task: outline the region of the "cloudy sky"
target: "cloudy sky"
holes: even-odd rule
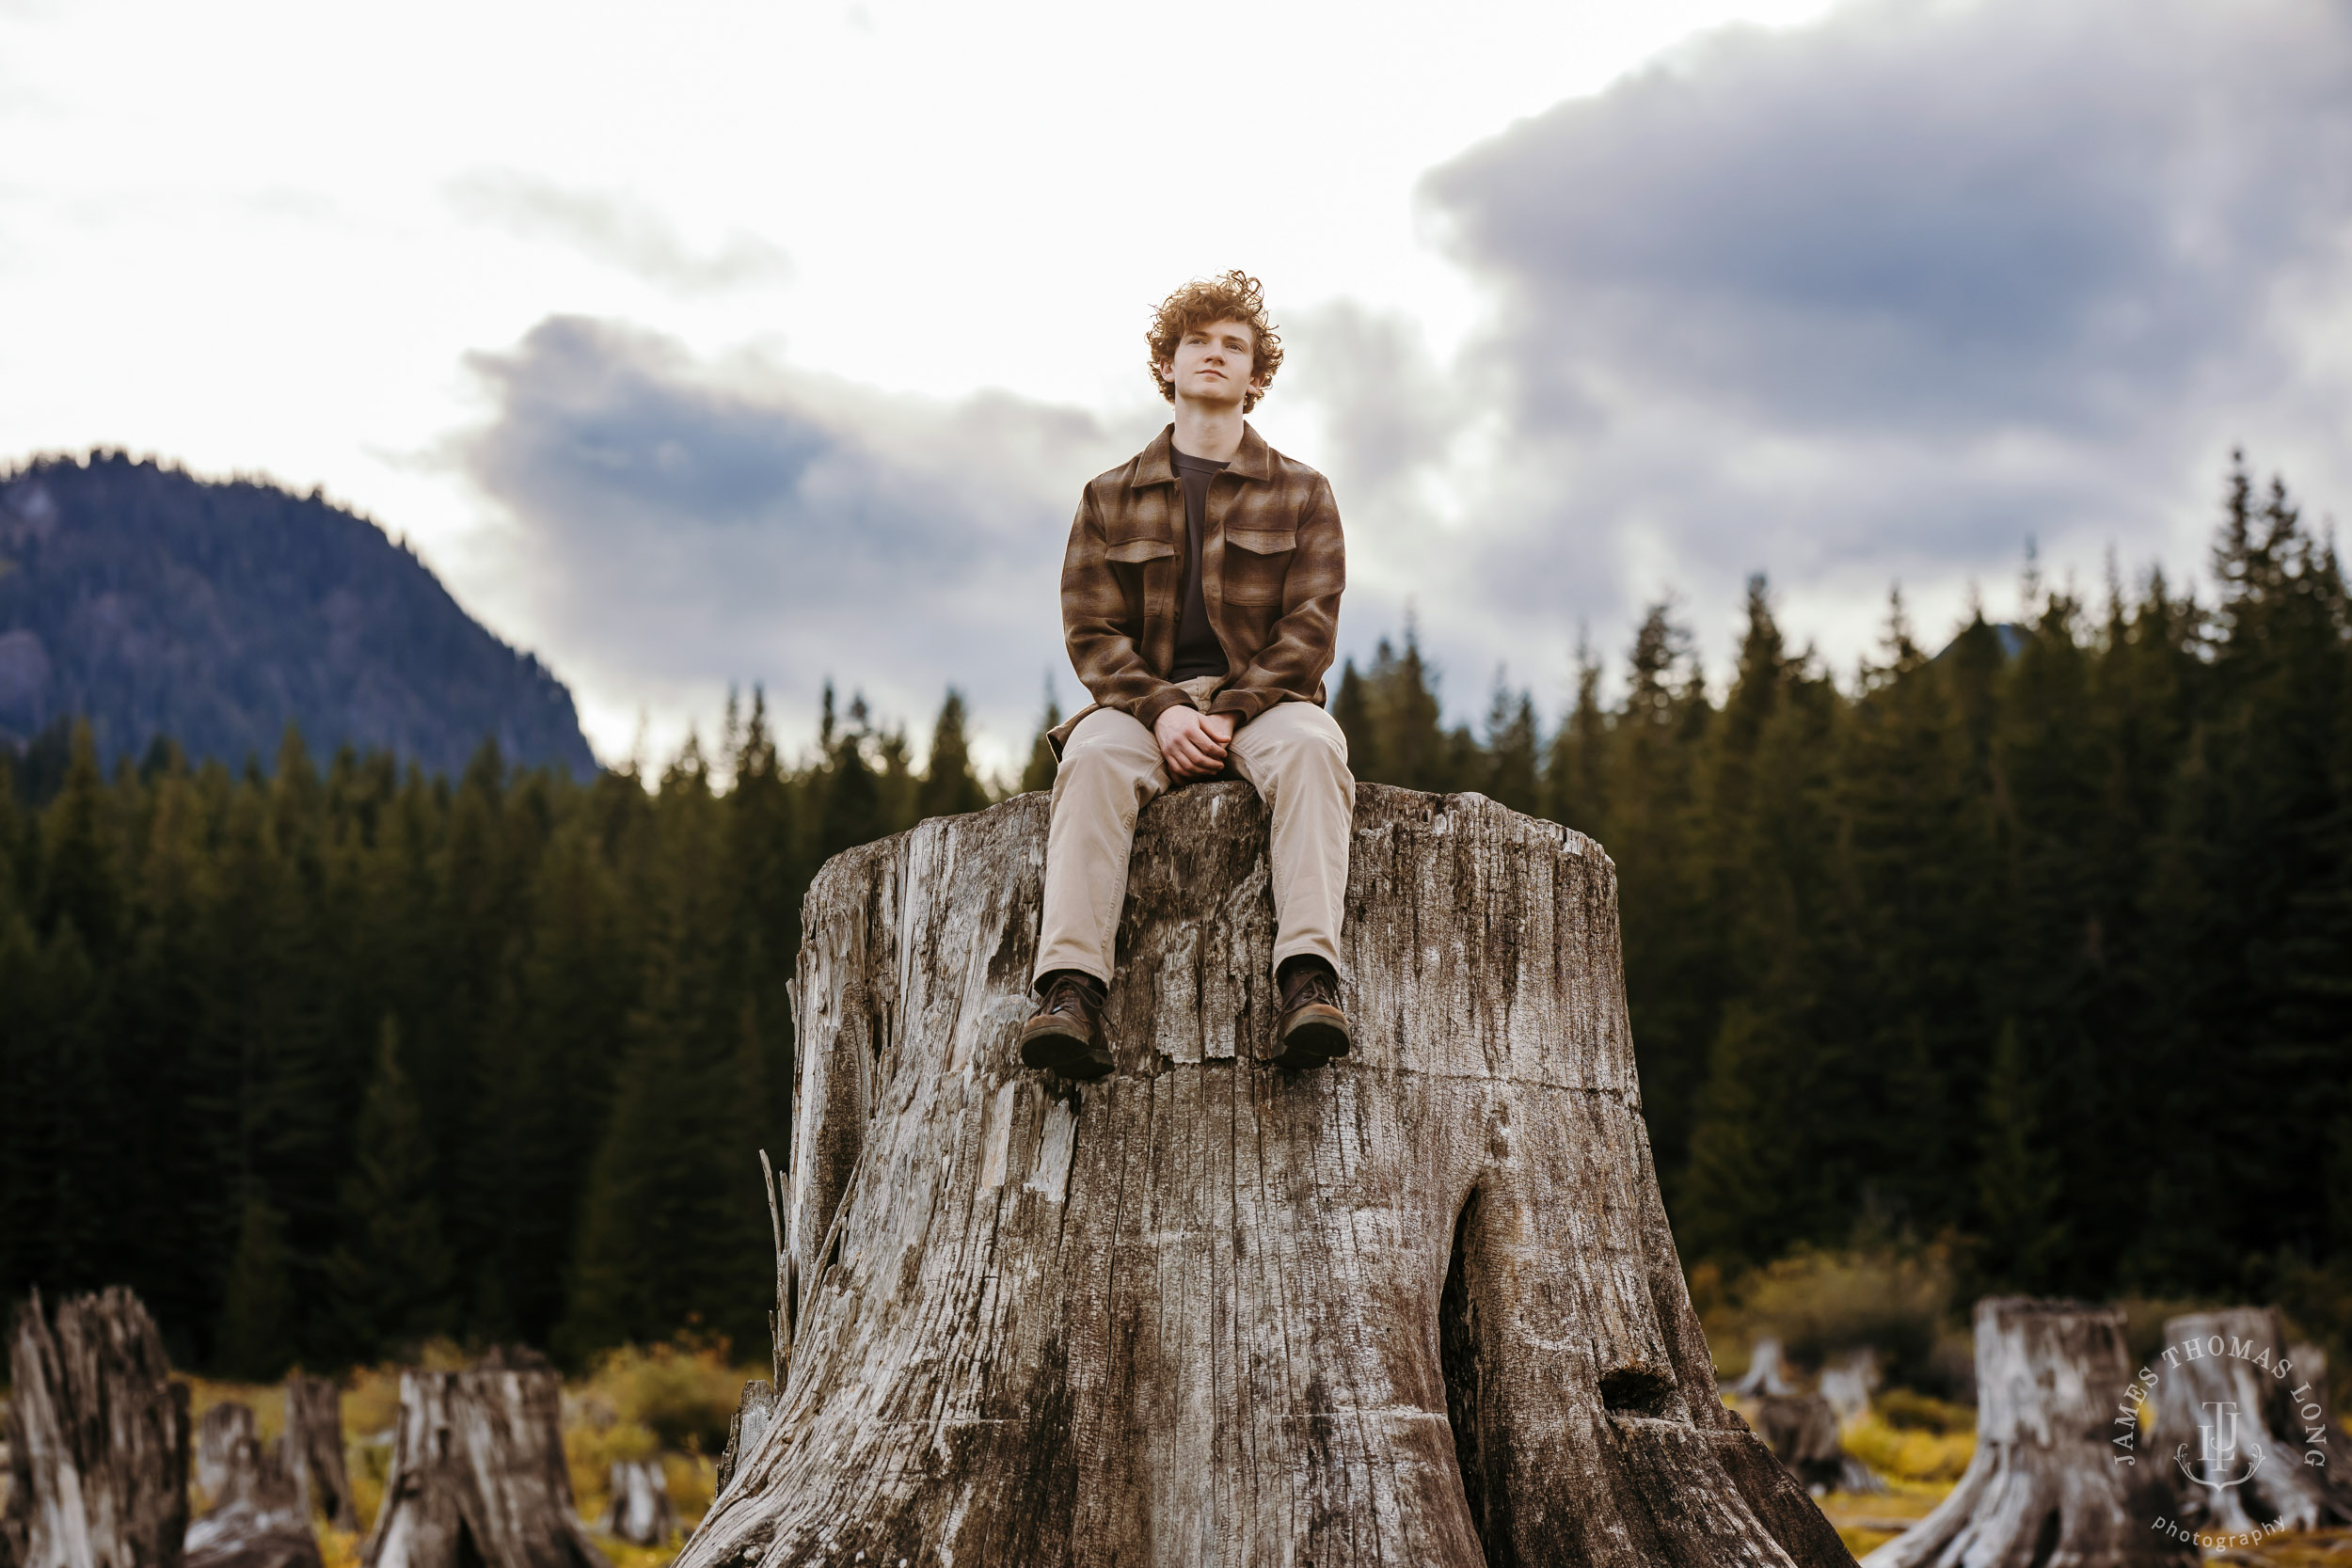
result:
[[[1556,705],[1581,625],[1613,657],[1645,601],[1673,594],[1719,670],[1746,572],[1769,572],[1788,625],[1842,665],[1868,646],[1896,580],[1931,637],[1977,593],[2004,612],[2030,538],[2050,575],[2096,588],[2106,557],[2195,572],[2233,443],[2329,515],[2352,502],[2352,13],[2343,0],[1554,0],[1467,7],[1265,3],[1187,11],[1093,4],[300,4],[0,0],[0,460],[103,444],[327,491],[412,541],[469,609],[570,682],[600,756],[663,751],[739,684],[764,683],[796,737],[828,675],[920,731],[950,681],[974,699],[989,756],[1024,751],[1049,673],[1073,703],[1052,594],[1072,499],[1164,420],[1139,353],[1149,307],[1182,278],[1241,264],[1263,277],[1292,353],[1259,428],[1335,480],[1352,546],[1343,644],[1358,654],[1413,616],[1459,714],[1479,710],[1498,666]]]

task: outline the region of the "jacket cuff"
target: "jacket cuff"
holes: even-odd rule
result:
[[[1208,712],[1232,715],[1241,723],[1248,723],[1280,700],[1280,694],[1250,689],[1229,688],[1218,692],[1212,700]]]
[[[1149,731],[1155,728],[1157,719],[1169,708],[1177,705],[1195,706],[1191,698],[1182,686],[1168,684],[1136,704],[1131,711],[1133,716]]]

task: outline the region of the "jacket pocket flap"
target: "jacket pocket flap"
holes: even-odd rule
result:
[[[1173,546],[1161,539],[1143,538],[1110,544],[1107,548],[1106,557],[1112,562],[1134,563],[1172,556],[1176,553]]]
[[[1225,533],[1226,542],[1233,547],[1258,554],[1274,554],[1291,551],[1296,547],[1297,538],[1295,530],[1277,531],[1260,531],[1232,530]]]

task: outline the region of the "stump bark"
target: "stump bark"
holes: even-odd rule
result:
[[[307,1377],[296,1371],[285,1383],[286,1416],[285,1452],[288,1467],[304,1497],[305,1506],[338,1530],[357,1532],[361,1527],[346,1464],[340,1387],[328,1379]]]
[[[1851,1560],[1826,1522],[1763,1444],[1723,1406],[1660,1200],[1643,1121],[1622,986],[1613,867],[1595,843],[1479,799],[1359,786],[1343,940],[1354,1054],[1295,1076],[1255,1061],[1275,1022],[1265,812],[1246,784],[1176,790],[1141,815],[1108,1006],[1117,1072],[1084,1086],[1021,1070],[1014,1048],[1036,939],[1047,815],[1041,794],[921,827],[828,862],[807,897],[794,1005],[803,1054],[787,1228],[791,1360],[773,1418],[687,1546],[680,1568],[811,1563],[1102,1564],[1829,1564]]]
[[[2352,1523],[2352,1493],[2335,1469],[2337,1444],[2328,1414],[2325,1359],[2312,1366],[2296,1358],[2274,1309],[2242,1307],[2170,1318],[2165,1324],[2166,1348],[2149,1367],[2155,1374],[2155,1432],[2149,1457],[2167,1474],[2184,1524],[2224,1536],[2275,1528],[2302,1530]],[[2290,1363],[2286,1375],[2276,1375],[2281,1358]]]
[[[530,1352],[495,1353],[471,1370],[457,1372],[405,1371],[385,1500],[361,1552],[365,1568],[610,1568],[577,1518],[561,1436],[561,1386],[553,1369]]]
[[[18,1568],[179,1568],[188,1514],[189,1408],[186,1388],[172,1382],[160,1334],[134,1293],[119,1287],[62,1301],[51,1323],[36,1290],[18,1317],[11,1341],[7,1440],[11,1479],[5,1517],[0,1517],[0,1560]]]
[[[210,1499],[210,1507],[186,1529],[182,1568],[319,1568],[321,1559],[300,1487],[286,1462],[283,1444],[265,1446],[258,1437],[252,1411],[241,1403],[224,1402],[206,1409],[198,1441],[199,1484]]]
[[[1978,1303],[1974,1323],[1979,1415],[1977,1451],[1952,1493],[1918,1525],[1865,1558],[1864,1568],[2063,1568],[2073,1565],[2128,1568],[2193,1563],[2196,1550],[2151,1528],[2170,1510],[2164,1487],[2146,1464],[2118,1465],[2110,1440],[2118,1403],[2133,1382],[2122,1311],[2070,1302],[1990,1297]]]

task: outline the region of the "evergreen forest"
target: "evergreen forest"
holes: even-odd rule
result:
[[[2177,592],[2158,571],[2087,596],[2027,577],[2026,615],[1923,642],[1894,598],[1876,655],[1836,672],[1779,626],[1764,579],[1751,581],[1735,667],[1705,671],[1672,604],[1647,610],[1618,670],[1584,657],[1565,713],[1499,686],[1483,725],[1446,726],[1435,674],[1410,634],[1343,670],[1333,697],[1360,780],[1485,794],[1593,834],[1617,863],[1629,986],[1653,1148],[1685,1263],[1735,1272],[1867,1236],[1944,1246],[1977,1287],[2102,1296],[2129,1290],[2271,1297],[2342,1341],[2352,1291],[2352,610],[2331,539],[2239,468],[2231,475],[2205,587]],[[518,769],[489,746],[452,778],[344,749],[321,768],[293,732],[270,766],[191,765],[167,742],[105,769],[86,729],[21,756],[0,804],[0,1297],[124,1282],[155,1311],[178,1363],[246,1378],[374,1359],[431,1337],[534,1342],[575,1365],[603,1347],[696,1332],[762,1350],[773,1269],[755,1151],[785,1156],[792,1050],[787,998],[802,894],[826,856],[932,816],[986,806],[952,690],[924,753],[853,701],[797,756],[779,744],[757,697],[658,772]],[[1041,736],[1019,788],[1051,783]]]

